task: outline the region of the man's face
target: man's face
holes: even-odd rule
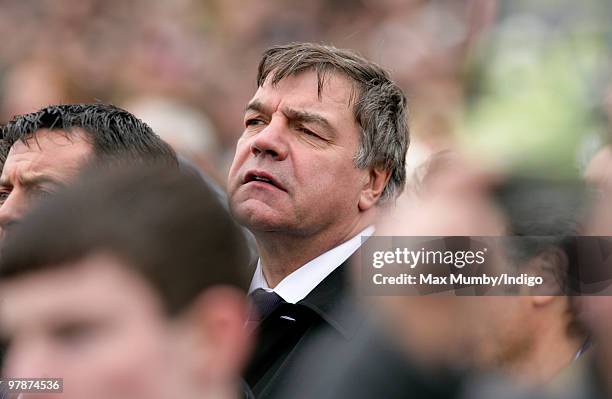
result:
[[[67,135],[64,131],[40,130],[25,143],[18,141],[14,143],[9,152],[0,177],[0,229],[4,232],[7,226],[21,218],[35,200],[56,190],[58,186],[63,185],[76,176],[83,164],[88,158],[92,151],[92,146],[86,139],[86,133],[76,130]]]
[[[354,89],[348,80],[335,74],[328,75],[319,98],[317,91],[317,76],[315,72],[307,71],[294,76],[286,77],[273,87],[268,80],[259,88],[247,107],[244,119],[245,129],[237,144],[236,154],[229,175],[228,188],[231,208],[234,216],[243,224],[255,231],[282,231],[305,235],[314,234],[331,225],[354,223],[359,213],[358,204],[361,191],[368,180],[368,171],[357,169],[354,163],[360,140],[359,129],[354,119],[350,99]]]
[[[98,254],[67,264],[62,268],[37,272],[7,281],[1,286],[0,317],[1,332],[8,344],[3,373],[4,377],[44,377],[64,379],[64,393],[57,396],[62,398],[139,399],[168,398],[173,396],[166,384],[179,369],[176,352],[170,349],[176,344],[178,333],[164,313],[161,302],[155,292],[140,276],[126,268],[121,261],[110,255]]]

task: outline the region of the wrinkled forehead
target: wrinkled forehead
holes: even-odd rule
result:
[[[86,132],[78,129],[68,132],[60,130],[50,130],[44,129],[35,132],[32,136],[24,140],[18,140],[11,146],[4,165],[2,174],[6,177],[13,173],[20,173],[27,171],[41,173],[47,172],[59,178],[71,176],[88,160],[93,151],[93,147]]]
[[[286,88],[299,89],[301,94],[311,100],[316,100],[320,102],[327,102],[329,101],[348,109],[352,109],[357,99],[359,93],[358,84],[341,72],[333,69],[316,70],[313,66],[284,76],[277,75],[274,70],[268,75],[263,83],[258,89],[271,89]]]
[[[353,87],[349,80],[339,75],[329,75],[324,82],[320,93],[318,86],[318,78],[315,71],[306,71],[295,75],[290,75],[275,83],[269,78],[257,91],[246,107],[246,111],[255,110],[269,116],[275,113],[280,112],[286,116],[297,115],[310,115],[324,120],[337,132],[345,132],[347,137],[351,137],[351,140],[357,140],[359,136],[358,131],[358,124],[355,117],[352,102]]]

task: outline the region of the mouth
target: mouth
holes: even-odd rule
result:
[[[267,173],[262,171],[252,170],[247,172],[242,183],[246,184],[254,182],[259,183],[270,185],[278,189],[286,192],[287,191],[274,177]]]

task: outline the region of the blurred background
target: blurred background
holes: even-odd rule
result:
[[[206,172],[223,183],[237,137],[241,135],[243,108],[255,91],[256,68],[262,51],[272,45],[296,41],[315,41],[350,48],[388,68],[409,96],[412,142],[407,161],[412,169],[430,154],[457,144],[492,162],[528,173],[564,177],[581,175],[589,159],[606,142],[612,114],[610,72],[612,4],[605,0],[542,0],[538,1],[450,0],[313,0],[309,1],[171,0],[0,0],[0,122],[52,103],[104,101],[122,106],[138,115],[180,152],[198,164]]]

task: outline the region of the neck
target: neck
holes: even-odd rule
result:
[[[528,354],[515,363],[508,365],[508,371],[510,375],[515,377],[518,381],[530,384],[537,385],[545,383],[554,378],[562,369],[566,367],[574,360],[576,355],[584,343],[585,338],[578,335],[570,335],[567,330],[569,320],[565,317],[557,315],[558,317],[549,319],[547,323],[543,323],[544,327],[535,334],[535,342]]]
[[[362,218],[351,224],[342,226],[332,226],[314,234],[304,235],[292,235],[285,232],[265,232],[255,234],[263,273],[269,286],[273,288],[290,274],[311,260],[355,236],[372,223],[371,218]]]

